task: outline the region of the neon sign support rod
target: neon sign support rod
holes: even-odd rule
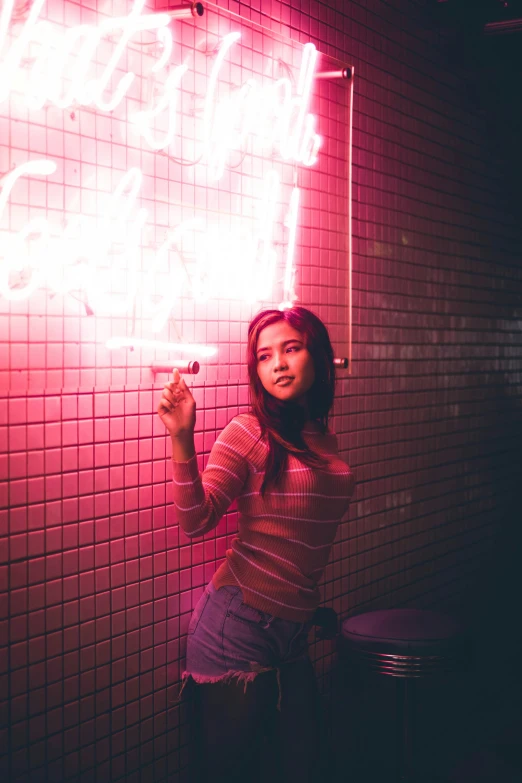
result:
[[[162,13],[166,14],[172,18],[186,18],[198,16],[201,17],[204,13],[204,7],[202,3],[198,2],[191,2],[190,5],[178,5],[170,7],[171,8],[162,9]]]
[[[353,98],[354,66],[347,66],[337,70],[318,72],[314,75],[316,79],[345,79],[349,80],[348,92],[348,211],[347,218],[348,222],[347,239],[348,269],[348,353],[347,362],[348,374],[352,374],[352,132],[353,110]]]
[[[195,360],[187,362],[186,358],[178,361],[173,359],[169,364],[160,361],[152,362],[151,367],[152,372],[155,373],[163,372],[172,373],[173,369],[177,368],[180,373],[189,374],[198,374],[200,369],[200,363]]]
[[[353,106],[353,86],[354,82],[353,75],[353,67],[349,85],[349,118],[348,141],[348,374],[352,374],[352,134]]]

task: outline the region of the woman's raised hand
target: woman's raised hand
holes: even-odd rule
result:
[[[169,383],[165,384],[158,408],[158,414],[172,438],[182,437],[193,434],[196,420],[196,403],[184,380],[181,376],[178,369],[173,368],[173,380]]]

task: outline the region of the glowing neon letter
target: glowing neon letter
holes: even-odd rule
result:
[[[267,300],[271,298],[275,273],[277,256],[273,243],[273,233],[276,216],[276,208],[280,187],[279,177],[275,171],[270,171],[265,178],[263,200],[262,198],[259,220],[259,227],[258,248],[260,249],[258,261],[258,275],[256,281],[255,299]]]
[[[8,236],[5,242],[5,249],[0,244],[0,258],[3,257],[0,274],[0,293],[10,300],[20,300],[28,298],[41,284],[43,268],[41,260],[48,242],[48,230],[47,221],[43,218],[34,218],[17,234]],[[56,166],[53,162],[43,159],[25,163],[13,170],[4,178],[2,190],[0,194],[0,222],[7,203],[8,198],[17,180],[25,174],[45,176],[51,174],[56,170]],[[21,271],[25,268],[32,268],[31,280],[23,287],[13,288],[10,284],[10,273],[16,271]],[[25,240],[35,234],[40,235],[44,250],[40,250],[40,255],[26,253]]]
[[[110,101],[104,102],[102,98],[112,75],[117,66],[125,48],[134,34],[139,31],[161,28],[170,21],[166,14],[155,14],[139,16],[146,0],[135,0],[134,6],[128,17],[117,18],[103,23],[100,30],[100,34],[122,29],[122,36],[114,52],[101,77],[90,82],[86,87],[87,97],[92,91],[92,101],[103,111],[110,112],[118,105],[126,94],[135,77],[134,72],[128,72],[120,81],[114,95]]]
[[[313,43],[307,43],[303,49],[303,58],[300,71],[297,94],[284,108],[284,119],[281,125],[281,153],[284,159],[291,159],[309,166],[315,162],[317,149],[320,143],[319,137],[315,138],[315,116],[307,114],[311,93],[315,67],[317,59],[317,51]],[[303,139],[303,126],[305,130]]]
[[[300,193],[298,188],[294,188],[292,192],[288,214],[285,223],[289,230],[289,236],[287,248],[285,273],[283,287],[283,297],[285,305],[291,307],[293,302],[296,298],[294,290],[295,267],[294,262],[295,249],[299,200]]]
[[[21,61],[25,49],[31,37],[32,32],[45,0],[34,0],[30,12],[21,32],[17,37],[5,59],[5,63],[0,73],[0,102],[5,99],[8,95]],[[11,18],[14,2],[14,0],[5,0],[0,27],[0,53],[3,46],[9,23]]]
[[[0,69],[0,102],[7,98],[12,89],[19,89],[21,84],[27,105],[33,108],[41,108],[48,100],[63,109],[76,102],[82,105],[95,104],[101,111],[112,112],[126,96],[136,76],[131,70],[120,79],[111,98],[105,101],[103,96],[129,42],[135,33],[147,30],[158,30],[158,39],[165,41],[165,36],[160,31],[165,29],[171,21],[167,14],[141,14],[146,0],[136,0],[129,15],[104,21],[97,27],[90,25],[80,25],[62,33],[45,21],[37,22],[45,0],[34,0],[21,34],[17,36]],[[121,36],[100,77],[88,80],[88,73],[102,38],[121,30]],[[14,0],[5,0],[0,19],[0,53],[4,44],[13,10]],[[21,64],[25,50],[30,42],[39,44],[40,50],[37,54],[35,63],[28,76],[23,71]],[[61,83],[65,78],[71,82],[68,91],[63,96]]]
[[[214,100],[219,73],[223,64],[226,54],[231,47],[240,37],[240,33],[228,33],[224,38],[211,72],[205,104],[203,121],[204,125],[204,140],[209,167],[213,176],[217,179],[223,174],[224,163],[220,148],[220,143],[216,144],[215,139],[213,139],[213,128],[212,126],[215,114]]]
[[[183,292],[181,279],[176,279],[176,272],[181,272],[182,263],[175,266],[169,263],[169,254],[173,248],[180,248],[184,235],[192,231],[200,225],[201,221],[196,219],[184,222],[177,226],[174,231],[170,232],[158,251],[154,262],[148,269],[147,285],[143,294],[145,312],[153,310],[152,331],[157,332],[163,328],[169,317],[177,297],[181,296]],[[161,300],[158,304],[152,305],[152,298],[156,271],[162,268],[168,267],[168,280],[165,286]],[[192,290],[192,282],[189,277],[186,269],[183,270],[190,288]]]
[[[94,248],[97,252],[92,253],[90,257],[91,276],[87,294],[89,303],[95,311],[104,309],[113,314],[122,314],[130,310],[138,289],[139,281],[139,247],[141,234],[148,212],[142,208],[134,218],[131,214],[142,183],[142,172],[134,167],[126,173],[118,185],[103,216],[99,244]],[[119,260],[123,276],[127,277],[126,292],[119,304],[110,292],[111,277],[118,276],[118,270],[114,270],[112,263],[110,271],[103,276],[99,264],[100,258],[110,258],[110,247],[115,242],[123,243],[123,251],[115,257]],[[105,276],[105,291],[100,284]],[[128,263],[122,266],[121,262],[126,260]]]
[[[158,102],[155,108],[138,112],[130,116],[130,121],[136,124],[140,133],[145,139],[152,149],[159,150],[169,146],[173,141],[176,129],[177,92],[182,78],[188,67],[187,65],[180,65],[171,71],[166,81],[164,88],[164,94]],[[150,127],[150,123],[168,108],[168,130],[164,138],[156,139],[153,135]]]

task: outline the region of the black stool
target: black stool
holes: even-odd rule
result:
[[[464,648],[463,643],[464,639],[461,627],[455,620],[445,615],[427,610],[407,609],[392,609],[369,612],[351,617],[342,622],[339,644],[339,652],[342,656],[364,665],[372,671],[397,678],[397,715],[400,732],[397,780],[403,783],[414,783],[413,757],[413,733],[414,688],[416,679],[454,670],[462,665]]]

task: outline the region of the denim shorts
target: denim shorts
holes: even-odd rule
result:
[[[182,675],[182,686],[180,694],[189,678],[199,683],[230,681],[244,682],[245,688],[258,674],[269,671],[276,671],[279,688],[278,710],[281,702],[280,667],[285,664],[308,658],[308,636],[313,624],[312,620],[305,622],[295,622],[282,619],[254,608],[244,603],[241,589],[237,586],[226,585],[216,590],[211,580],[205,589],[193,612],[188,629],[186,660],[186,668]]]

